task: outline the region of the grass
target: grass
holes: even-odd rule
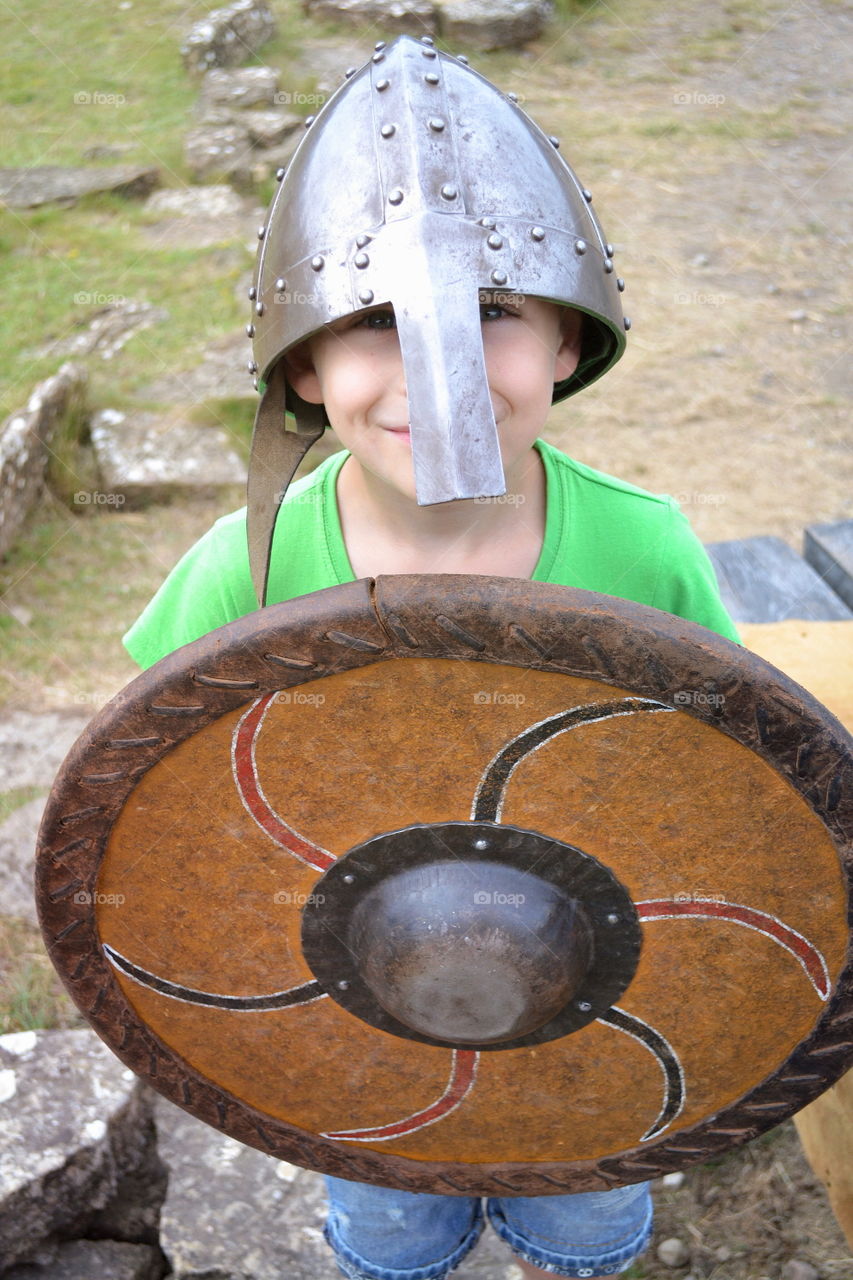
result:
[[[38,929],[25,921],[0,917],[0,1035],[39,1028],[65,1028],[84,1025],[84,1021],[65,992],[46,954]]]

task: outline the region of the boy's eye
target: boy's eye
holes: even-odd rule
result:
[[[373,330],[392,330],[396,328],[396,319],[392,309],[388,308],[369,312],[360,317],[356,322],[356,327],[363,327]]]
[[[507,314],[506,310],[501,306],[496,303],[490,302],[480,304],[480,316],[481,322],[494,320],[498,319]]]

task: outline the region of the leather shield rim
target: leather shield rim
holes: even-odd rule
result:
[[[853,738],[810,694],[765,661],[704,628],[650,608],[588,592],[511,579],[459,576],[403,576],[349,583],[248,615],[175,652],[139,677],[95,716],[63,764],[51,794],[39,836],[36,882],[40,920],[50,955],[77,1006],[117,1056],[175,1104],[264,1153],[331,1174],[405,1189],[466,1195],[526,1195],[598,1190],[659,1176],[706,1160],[753,1139],[809,1103],[837,1079],[853,1059],[853,940],[833,994],[811,1033],[773,1074],[725,1109],[677,1134],[584,1163],[472,1164],[426,1161],[349,1148],[263,1115],[203,1078],[142,1023],[129,1005],[100,949],[91,894],[113,822],[144,772],[202,727],[267,692],[298,686],[335,673],[389,659],[435,657],[503,664],[586,677],[658,698],[730,735],[768,762],[805,800],[830,833],[850,894],[853,887]],[[724,700],[683,704],[674,696],[689,688],[726,689]],[[74,902],[76,892],[88,887],[90,904]],[[621,629],[624,644],[612,645],[613,627]],[[804,750],[803,727],[813,735]]]

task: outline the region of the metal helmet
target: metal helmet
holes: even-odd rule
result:
[[[379,44],[368,64],[353,72],[318,114],[284,174],[263,228],[252,290],[254,356],[250,369],[264,389],[255,427],[249,477],[249,540],[254,584],[263,602],[272,534],[280,500],[303,454],[328,423],[323,406],[306,403],[287,385],[281,357],[288,349],[331,322],[377,305],[390,304],[395,312],[406,381],[417,500],[422,504],[502,494],[505,485],[482,348],[480,305],[483,290],[540,297],[584,312],[581,358],[573,375],[553,388],[556,402],[599,378],[623,354],[626,328],[611,253],[590,204],[591,196],[557,152],[558,140],[546,136],[514,101],[458,59],[436,49],[431,39],[402,36],[389,47]],[[285,405],[295,414],[296,432],[284,430]]]

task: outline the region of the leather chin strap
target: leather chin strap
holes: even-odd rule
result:
[[[272,544],[278,511],[291,480],[307,451],[323,433],[326,423],[324,407],[304,402],[287,387],[283,362],[279,361],[272,371],[256,412],[249,463],[247,491],[247,530],[250,571],[259,607],[266,605]],[[288,429],[286,423],[288,397],[296,410],[296,430]]]

